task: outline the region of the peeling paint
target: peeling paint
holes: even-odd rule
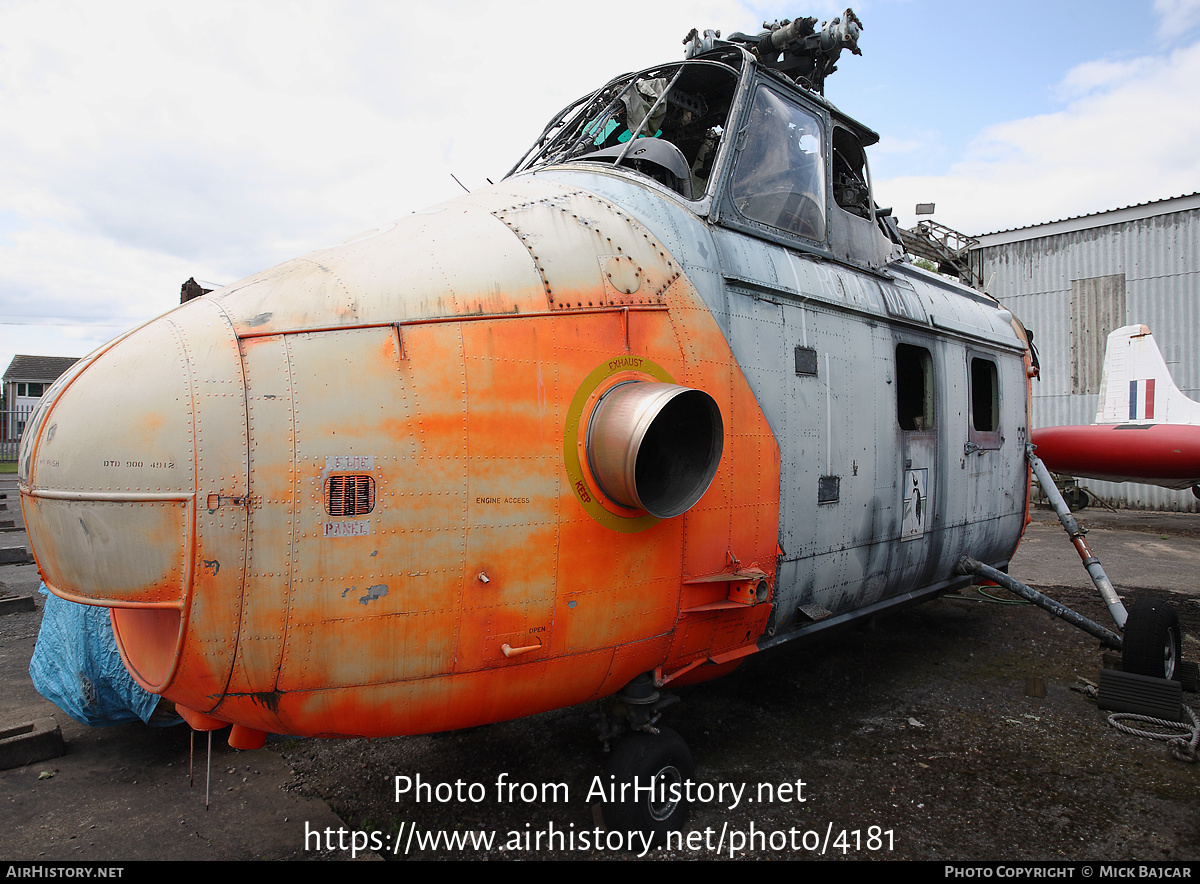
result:
[[[366,595],[359,599],[359,603],[365,605],[375,600],[387,595],[388,587],[384,584],[378,584],[367,588]]]

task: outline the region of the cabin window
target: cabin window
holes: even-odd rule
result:
[[[825,163],[823,154],[824,128],[818,116],[786,101],[768,88],[759,88],[745,130],[747,140],[738,157],[730,189],[733,204],[745,218],[813,240],[824,241],[826,229]]]
[[[1000,401],[997,363],[993,359],[968,353],[970,424],[968,430],[969,449],[997,449],[1001,446],[1000,421]]]
[[[991,432],[999,429],[999,399],[997,367],[993,361],[977,357],[970,360],[971,412],[973,429],[982,432]]]
[[[933,366],[931,353],[923,347],[899,343],[896,350],[897,413],[899,425],[902,430],[922,432],[932,430],[934,425],[933,394]]]

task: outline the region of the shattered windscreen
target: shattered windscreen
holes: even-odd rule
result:
[[[620,77],[565,109],[548,125],[537,142],[510,174],[547,165],[569,162],[618,163],[654,178],[691,200],[704,196],[737,87],[737,72],[725,63],[691,60]],[[644,139],[654,139],[658,144],[629,144]]]

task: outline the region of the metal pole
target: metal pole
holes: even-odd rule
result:
[[[1085,533],[1076,522],[1043,462],[1034,454],[1035,446],[1027,442],[1026,453],[1040,487],[1050,500],[1063,526],[1080,556],[1084,565],[1104,600],[1118,628],[1123,629],[1127,619],[1127,612],[1104,570],[1086,542]]]
[[[651,118],[668,95],[683,72],[682,65],[666,88],[652,106],[650,110],[639,124],[636,131],[632,134],[621,153],[614,162],[614,165],[620,165]]]
[[[212,731],[207,731],[208,745],[206,772],[206,787],[205,806],[206,812],[209,808],[210,787],[211,777],[211,760],[212,738]]]
[[[1098,638],[1104,644],[1118,651],[1123,650],[1123,639],[1118,635],[1004,573],[975,560],[965,557],[958,562],[959,573],[974,574],[992,581],[1058,617]]]

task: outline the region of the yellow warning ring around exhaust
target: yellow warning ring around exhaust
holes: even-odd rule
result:
[[[674,379],[664,368],[646,357],[623,353],[602,363],[589,373],[576,391],[567,413],[564,435],[564,463],[572,490],[578,502],[594,520],[615,531],[633,533],[648,529],[662,520],[642,510],[627,508],[609,499],[601,490],[586,462],[587,421],[600,398],[618,384],[629,381],[658,381],[674,385]]]

